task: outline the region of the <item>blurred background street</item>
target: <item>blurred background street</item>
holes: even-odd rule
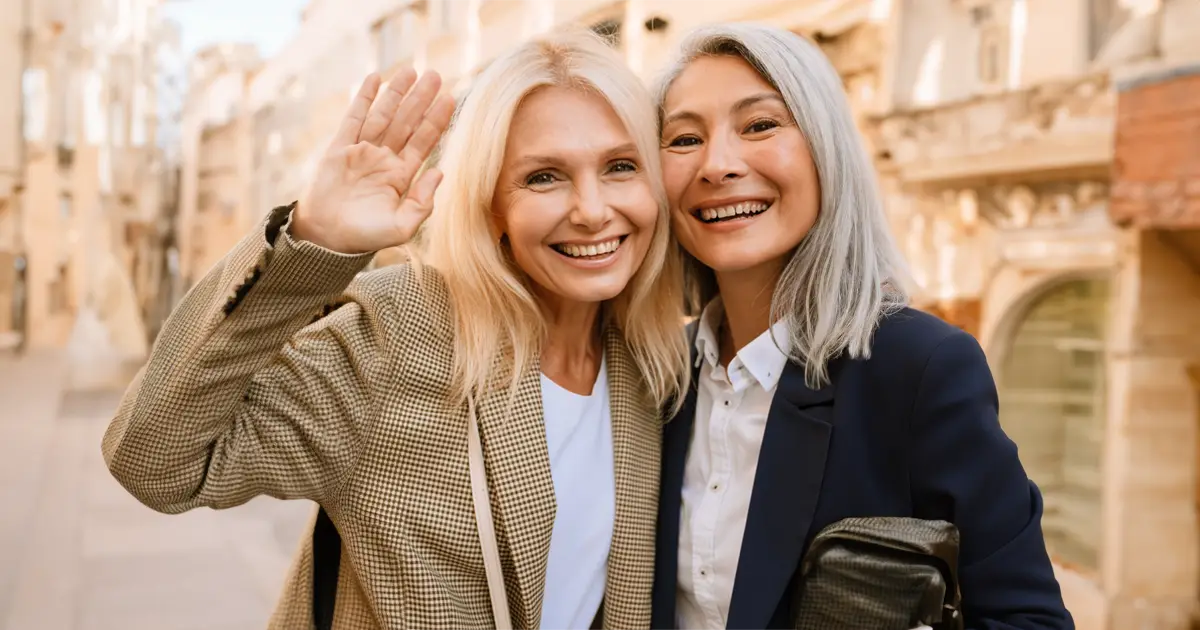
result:
[[[0,630],[194,630],[209,629],[252,630],[264,628],[311,507],[303,502],[281,502],[263,498],[224,513],[201,510],[178,516],[159,515],[141,506],[114,481],[105,468],[98,445],[120,392],[112,390],[78,391],[68,387],[64,358],[50,353],[36,353],[21,359],[0,359],[0,502]]]
[[[1191,630],[1200,615],[1200,0],[0,0],[0,365],[0,630],[250,629],[263,626],[312,507],[264,499],[228,512],[162,516],[140,506],[111,479],[100,458],[100,438],[122,389],[145,359],[158,329],[180,297],[273,207],[296,199],[352,94],[368,71],[389,77],[404,64],[441,73],[449,93],[460,94],[499,51],[539,33],[576,24],[603,34],[640,77],[651,80],[685,32],[705,22],[745,20],[770,23],[813,39],[836,67],[878,173],[888,219],[911,264],[913,303],[976,336],[987,354],[998,385],[1002,423],[1045,498],[1044,535],[1080,630]],[[404,251],[384,251],[374,265],[402,263]]]

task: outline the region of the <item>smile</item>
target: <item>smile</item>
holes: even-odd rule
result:
[[[614,253],[620,248],[626,237],[622,236],[603,241],[583,244],[571,243],[563,243],[551,245],[554,250],[567,257],[575,259],[599,259]]]
[[[764,201],[745,201],[726,205],[707,208],[700,208],[693,211],[695,217],[705,223],[716,223],[733,220],[749,218],[763,213],[771,207],[771,203]]]

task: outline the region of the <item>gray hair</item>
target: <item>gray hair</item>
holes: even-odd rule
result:
[[[789,357],[804,368],[807,383],[814,388],[828,381],[828,362],[846,351],[851,358],[869,358],[873,334],[881,319],[905,307],[909,300],[902,280],[907,277],[906,265],[890,231],[872,163],[857,128],[839,75],[817,45],[791,32],[771,26],[743,23],[727,23],[697,28],[686,37],[654,88],[661,123],[666,96],[674,81],[692,61],[705,56],[735,56],[743,59],[779,92],[807,142],[819,179],[822,196],[816,223],[791,256],[775,288],[771,306],[772,321],[787,320],[790,333]],[[712,271],[688,255],[688,278],[693,299],[700,305],[716,295]]]

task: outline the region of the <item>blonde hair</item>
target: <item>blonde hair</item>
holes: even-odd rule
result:
[[[772,321],[787,320],[790,329],[790,360],[804,367],[807,384],[817,387],[828,380],[827,362],[845,351],[853,358],[869,358],[873,333],[882,318],[901,309],[909,301],[902,284],[908,269],[889,229],[873,167],[852,116],[840,76],[817,45],[789,31],[767,25],[732,23],[702,27],[689,34],[655,86],[660,115],[672,83],[691,62],[704,56],[731,56],[743,59],[780,93],[806,140],[820,180],[821,198],[817,222],[794,251],[774,289],[771,308]],[[686,272],[692,301],[702,305],[717,294],[712,270],[687,255]]]
[[[681,261],[669,229],[669,215],[659,161],[657,123],[653,103],[643,84],[609,45],[589,31],[575,31],[545,36],[523,44],[490,64],[472,83],[437,154],[438,166],[446,174],[435,199],[435,208],[417,243],[418,257],[438,270],[446,281],[454,307],[456,323],[454,381],[458,395],[467,396],[503,384],[505,378],[514,392],[521,376],[537,362],[548,325],[526,274],[516,265],[494,235],[490,206],[502,165],[511,122],[522,101],[537,89],[551,86],[585,90],[605,98],[630,133],[639,153],[643,176],[647,178],[659,206],[658,220],[645,260],[622,293],[602,307],[603,324],[619,327],[654,402],[661,405],[680,399],[689,379],[687,343],[681,331],[683,301]]]

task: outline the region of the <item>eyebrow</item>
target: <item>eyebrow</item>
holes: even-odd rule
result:
[[[786,104],[778,93],[774,92],[762,92],[741,99],[732,106],[731,112],[738,112],[765,101],[775,101],[786,106]],[[689,120],[697,122],[702,121],[700,114],[687,110],[672,113],[664,118],[662,127],[665,127],[675,122],[682,120]]]

